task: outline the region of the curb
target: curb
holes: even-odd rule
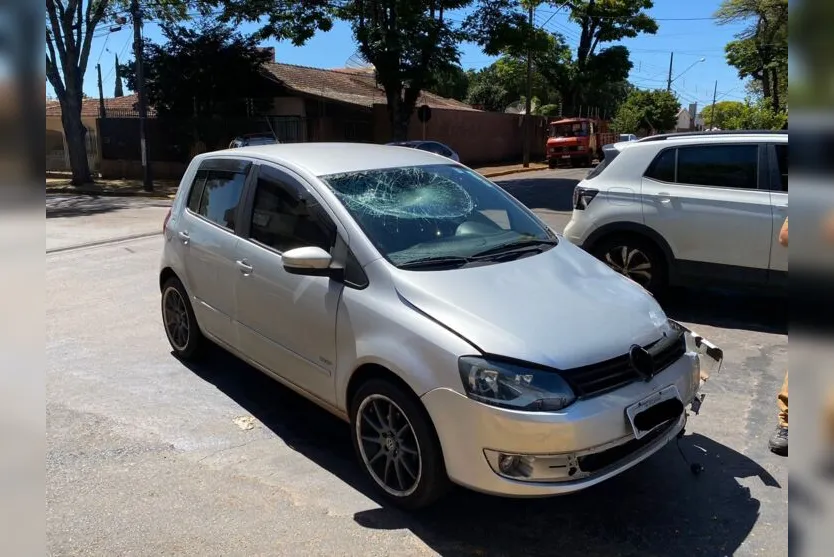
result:
[[[84,195],[104,197],[135,197],[159,199],[174,199],[175,193],[132,191],[103,190],[72,188],[54,188],[46,187],[45,194],[78,195]]]
[[[484,173],[481,175],[487,178],[491,178],[504,176],[523,173],[547,170],[549,167],[544,167],[542,168],[525,168],[509,170],[493,172],[494,173]]]
[[[122,237],[89,242],[81,244],[60,247],[45,250],[47,255],[55,254],[84,249],[111,245],[139,239],[149,238],[163,234],[159,231],[155,232],[139,233]]]

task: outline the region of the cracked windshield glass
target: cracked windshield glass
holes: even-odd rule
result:
[[[395,265],[402,267],[418,262],[444,261],[465,264],[472,258],[501,253],[525,247],[546,249],[555,242],[555,236],[500,189],[470,170],[450,165],[426,166],[371,170],[322,177],[363,229],[380,252]]]

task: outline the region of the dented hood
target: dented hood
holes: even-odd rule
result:
[[[405,302],[466,339],[483,352],[564,369],[595,363],[624,354],[634,343],[644,345],[660,338],[666,325],[666,316],[654,298],[643,289],[563,239],[557,246],[543,253],[512,261],[476,267],[439,271],[419,271],[393,270],[393,278],[396,289]]]

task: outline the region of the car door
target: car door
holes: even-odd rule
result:
[[[327,402],[335,403],[334,374],[336,363],[336,318],[343,287],[341,282],[325,277],[298,276],[284,271],[281,253],[297,247],[318,246],[332,253],[338,231],[335,224],[316,196],[300,177],[283,168],[264,163],[259,165],[251,193],[247,198],[244,237],[238,247],[237,298],[236,324],[241,350],[245,355],[275,374]]]
[[[714,143],[673,147],[661,151],[649,167],[642,182],[642,200],[644,223],[659,233],[667,242],[676,260],[676,270],[689,277],[737,281],[746,283],[766,281],[770,257],[772,222],[771,202],[766,180],[760,171],[766,156],[765,147],[756,143]]]
[[[786,284],[788,268],[788,250],[778,242],[778,238],[783,224],[788,215],[788,142],[770,144],[768,148],[771,168],[770,177],[771,188],[770,193],[772,212],[772,232],[771,237],[770,274],[769,278],[771,283],[778,284]]]
[[[211,158],[203,162],[197,172],[175,240],[181,243],[186,278],[196,318],[206,333],[223,343],[235,347],[236,339],[232,321],[235,306],[234,287],[238,272],[235,262],[238,239],[236,235],[244,187],[252,167],[251,162],[227,158]]]

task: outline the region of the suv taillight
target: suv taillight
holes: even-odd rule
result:
[[[585,210],[591,202],[595,198],[599,191],[595,189],[591,189],[578,186],[574,189],[572,202],[574,210]]]
[[[163,234],[164,234],[167,228],[167,226],[172,214],[172,210],[170,207],[169,210],[166,215],[164,220],[163,227]]]

